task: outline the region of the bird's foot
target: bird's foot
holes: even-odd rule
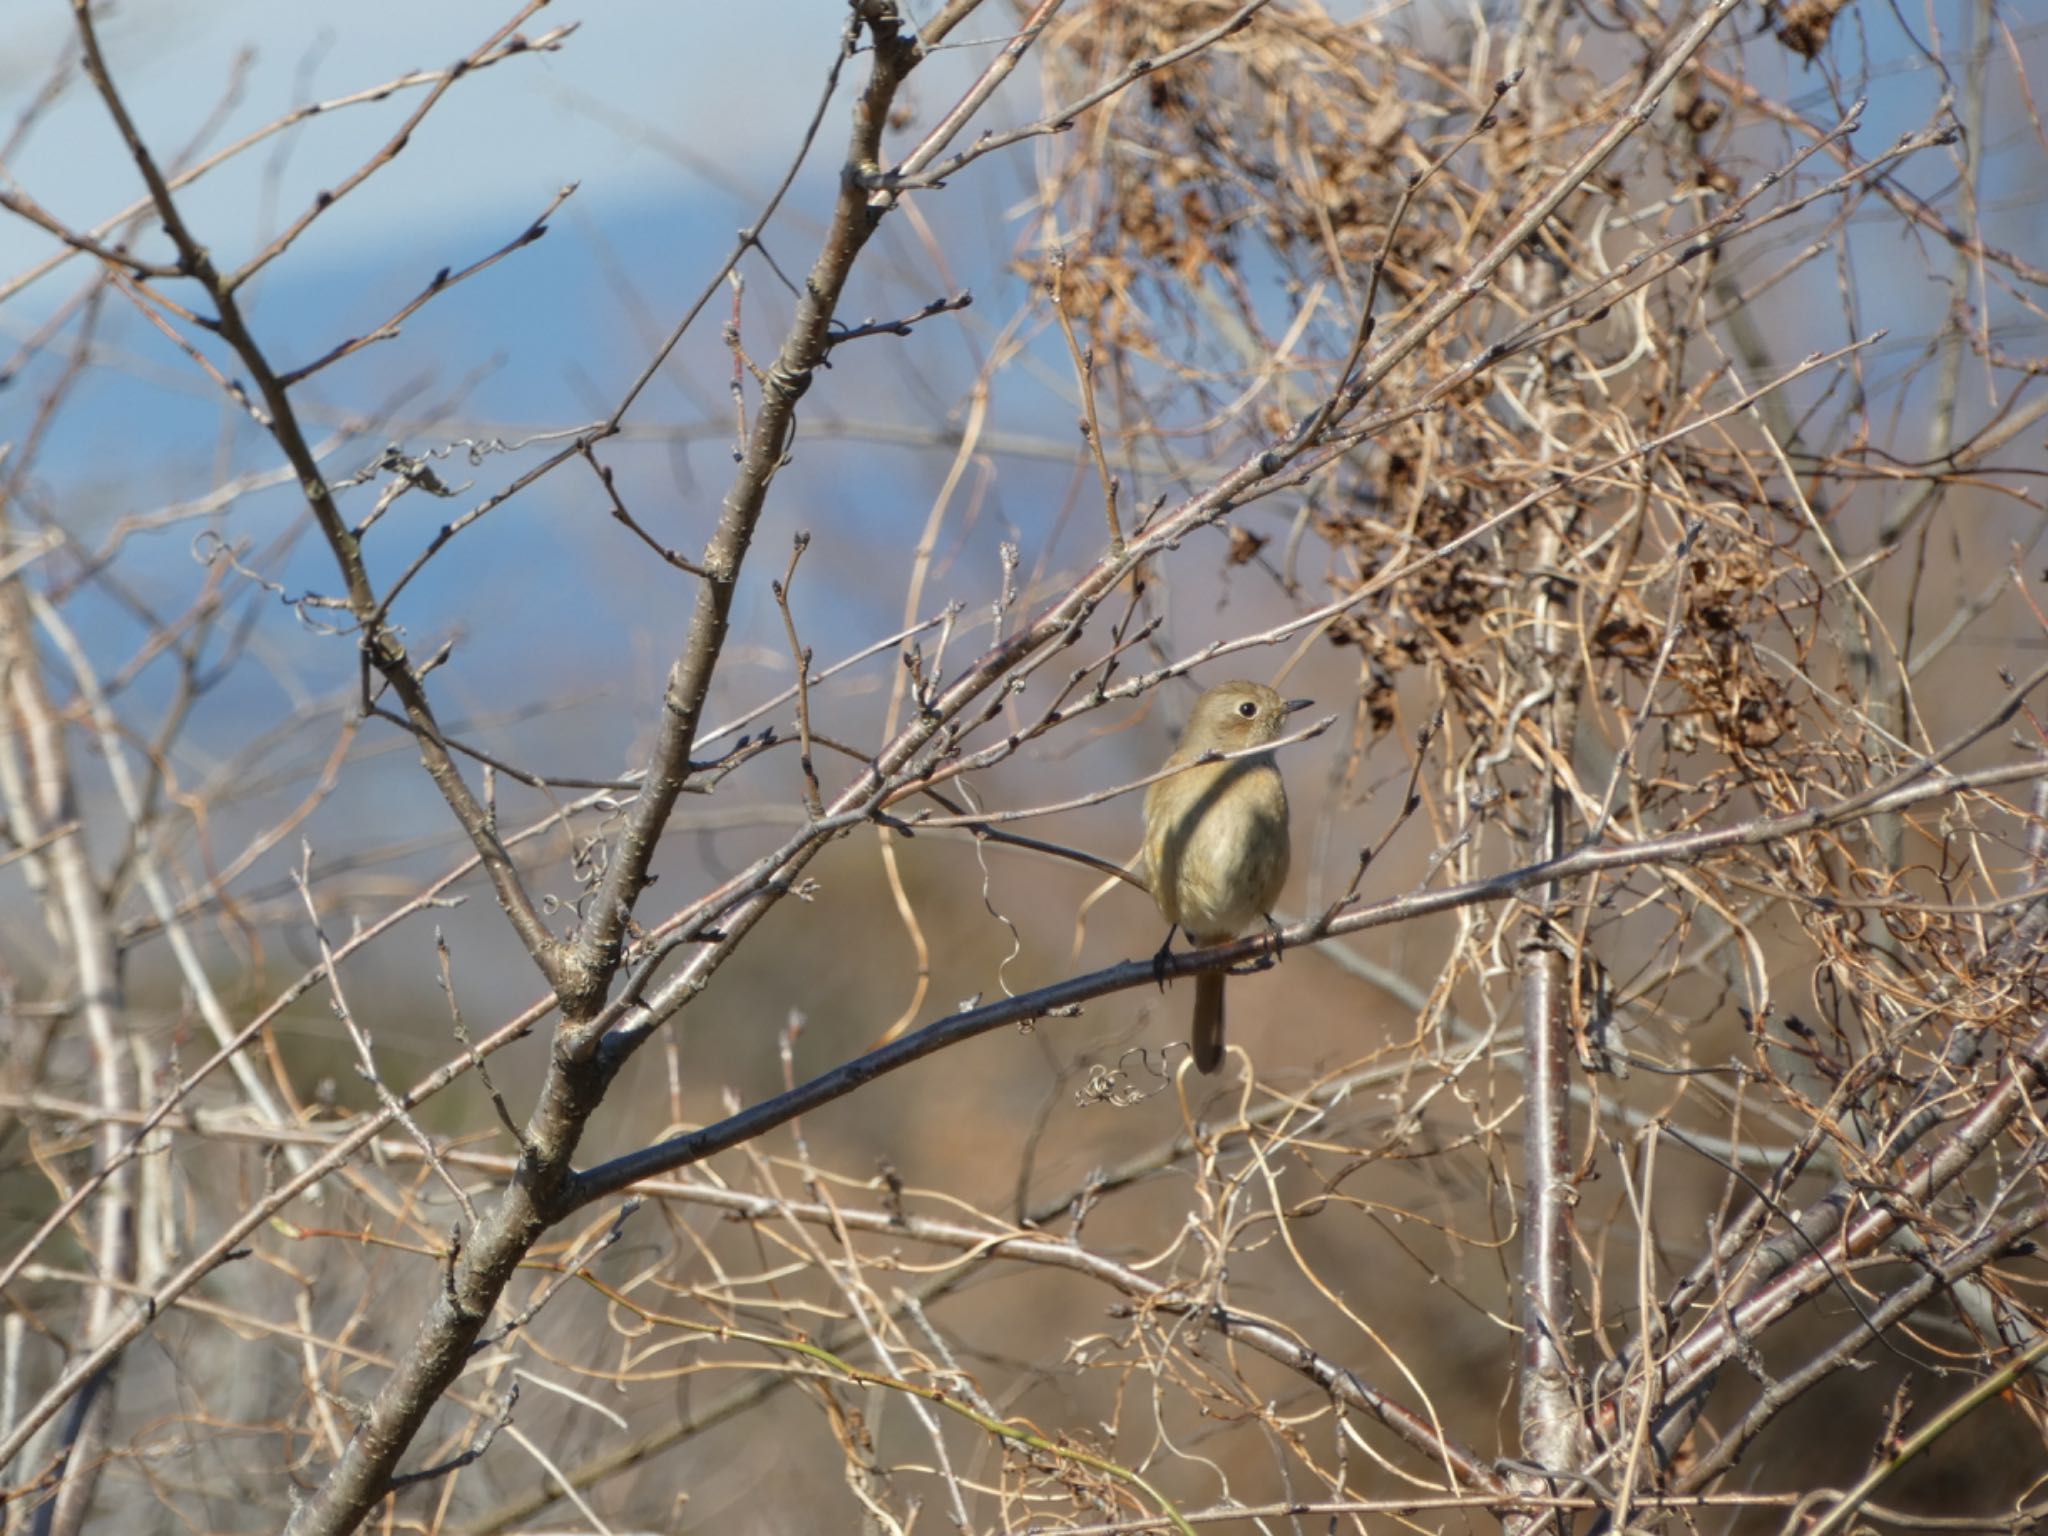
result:
[[[1173,939],[1177,931],[1177,925],[1170,928],[1166,938],[1152,959],[1152,971],[1155,982],[1161,991],[1165,990],[1168,977],[1166,969],[1170,954]]]
[[[1266,952],[1232,968],[1232,974],[1254,974],[1275,968],[1284,954],[1281,925],[1269,913],[1264,919],[1266,931],[1263,937],[1266,944]]]

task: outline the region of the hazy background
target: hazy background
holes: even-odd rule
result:
[[[567,183],[578,187],[546,234],[297,391],[332,478],[357,473],[388,443],[434,460],[453,497],[406,496],[369,539],[374,579],[388,584],[449,519],[478,506],[619,398],[783,175],[817,101],[845,13],[841,3],[561,3],[524,28],[579,27],[561,50],[499,63],[452,91],[399,155],[254,282],[244,299],[271,356],[291,367],[381,323],[443,268],[462,268],[517,236]],[[960,599],[952,665],[983,647],[1006,542],[1041,591],[1100,546],[1100,495],[1077,435],[1074,371],[1056,332],[1018,335],[1049,232],[1036,198],[1043,139],[1000,154],[889,220],[841,318],[891,318],[970,290],[971,309],[843,348],[802,404],[798,442],[753,552],[710,717],[719,723],[795,675],[770,587],[799,529],[814,535],[793,584],[804,637],[822,667],[902,627],[907,558],[954,453],[970,382],[1009,347],[1021,356],[993,375],[989,430],[955,497],[919,618]],[[291,550],[210,655],[220,662],[170,754],[173,784],[205,795],[213,813],[175,852],[196,868],[225,861],[308,793],[356,702],[356,643],[280,606],[336,585],[294,485],[252,485],[217,505],[216,489],[276,469],[270,440],[130,306],[110,304],[83,351],[16,352],[60,315],[87,274],[78,259],[0,302],[0,440],[40,442],[27,504],[86,547],[136,519],[114,559],[118,593],[86,587],[67,608],[132,720],[183,707],[176,670],[146,653],[152,618],[193,600],[215,540]],[[694,589],[612,519],[595,478],[571,465],[488,514],[408,588],[397,610],[416,655],[456,642],[431,686],[452,731],[535,772],[603,779],[637,764]],[[1005,1030],[871,1086],[805,1127],[855,1177],[880,1165],[1012,1215],[1181,1130],[1182,1107],[1152,1071],[1190,1001],[1187,990],[1119,996],[1023,1035]],[[785,902],[675,1031],[675,1054],[643,1052],[585,1145],[591,1158],[641,1143],[673,1118],[706,1119],[782,1084],[776,1035],[800,1016],[794,1071],[808,1076],[865,1047],[912,1002],[915,956],[865,834],[820,858],[815,902]],[[349,7],[158,0],[110,10],[101,32],[133,114],[165,159],[204,131],[203,154],[291,109],[456,59],[506,18],[503,3],[365,0]],[[239,1005],[254,1006],[316,957],[288,881],[305,841],[335,936],[467,854],[406,737],[375,720],[355,739],[338,791],[240,881],[245,906],[208,911],[208,956]],[[1074,916],[1093,874],[933,833],[896,845],[933,948],[919,1018],[1154,948],[1160,924],[1142,895],[1121,889],[1094,909],[1077,959]],[[1864,382],[1910,458],[1928,392],[1927,337],[1952,297],[1925,279],[1934,257],[1891,222],[1852,232],[1842,264],[1815,263],[1758,301],[1754,318],[1783,360],[1887,325]],[[1449,942],[1444,926],[1419,924],[1290,958],[1276,973],[1233,983],[1232,1032],[1272,1083],[1291,1086],[1412,1030],[1416,1004],[1345,969],[1347,953],[1426,986]],[[1477,1367],[1498,1355],[1509,1257],[1372,1223],[1333,1243],[1306,1219],[1302,1241],[1394,1337],[1475,1378],[1460,1428],[1514,1427]],[[724,288],[601,454],[652,536],[693,557],[715,519],[735,436]],[[480,882],[347,975],[394,1083],[452,1054],[434,969],[433,928],[449,936],[462,1007],[481,1033],[543,991]],[[223,266],[243,260],[361,162],[421,99],[417,88],[313,120],[205,178],[180,200]],[[1353,789],[1335,787],[1342,733],[1289,753],[1298,827],[1290,912],[1330,899],[1392,816],[1407,737],[1429,714],[1411,682],[1402,732],[1373,748]],[[10,178],[67,222],[96,225],[142,190],[101,105],[76,81],[6,158]],[[669,911],[787,831],[797,772],[788,753],[678,815],[649,910]],[[1181,686],[978,780],[987,804],[1017,806],[1103,787],[1147,771],[1167,749],[1192,689]],[[1872,150],[1925,119],[1946,83],[1919,53],[1926,25],[1954,41],[1961,9],[1857,6],[1841,26],[1876,89],[1858,143]],[[1209,529],[1166,562],[1164,656],[1292,613],[1265,570],[1225,566],[1225,534]],[[2036,121],[2007,88],[1986,123],[1985,236],[2019,251],[2045,248]],[[983,1363],[1006,1368],[1017,1333],[1071,1316],[1079,1283],[1034,1273],[997,1278],[947,1319]],[[1420,1163],[1375,1170],[1372,1198],[1506,1240],[1508,1190]],[[702,1526],[747,1508],[773,1452],[755,1426],[708,1438],[661,1475],[691,1487]],[[849,93],[845,81],[765,246],[799,283],[835,187]],[[2030,513],[1963,496],[1936,553],[1951,611],[1998,572]],[[70,45],[65,6],[12,0],[0,68],[0,136]],[[369,1104],[323,1001],[310,999],[279,1034],[302,1099],[329,1078],[343,1108]],[[818,691],[817,729],[868,746],[896,664],[888,651]],[[1131,796],[1027,828],[1117,862],[1136,848],[1137,802]],[[1122,462],[1128,508],[1199,477],[1202,447],[1165,442]],[[915,79],[920,132],[985,61],[992,45],[975,27]],[[1186,1195],[1176,1171],[1168,1198],[1138,1187],[1114,1213],[1120,1252],[1170,1242]],[[773,269],[748,259],[740,334],[764,366],[790,306]],[[1235,1277],[1305,1329],[1340,1327],[1272,1251]],[[159,949],[138,963],[134,998],[190,1053],[201,1041]],[[1750,49],[1756,81],[1824,121],[1843,105],[1789,53]],[[1356,655],[1316,647],[1289,684],[1342,716],[1357,695]],[[1733,991],[1678,991],[1703,1058],[1742,1047]],[[1376,891],[1417,881],[1433,848],[1421,822],[1406,827],[1372,877]],[[1010,1408],[1092,1406],[1093,1384],[1020,1371]],[[20,219],[0,218],[0,285],[57,249]],[[790,1464],[777,1513],[835,1492],[831,1456]],[[1114,1110],[1077,1091],[1095,1062],[1121,1067],[1151,1098]],[[1462,6],[1374,7],[1387,27],[1435,35],[1471,21]],[[982,121],[1023,121],[1042,109],[1029,60]],[[437,1130],[488,1124],[472,1084],[428,1107]],[[2039,318],[2000,296],[2000,335],[2015,352],[2041,350]],[[1412,1107],[1405,1084],[1348,1107],[1358,1135]],[[1939,704],[1967,719],[1992,696],[1981,656]],[[547,1049],[540,1035],[508,1052],[497,1076],[517,1099]],[[1298,508],[1277,497],[1238,518],[1279,547]],[[74,362],[85,375],[44,435],[37,403]],[[1812,235],[1804,224],[1742,252],[1759,272]],[[546,815],[551,797],[501,784],[508,825]],[[1286,651],[1256,652],[1197,678],[1272,674]],[[1819,381],[1787,404],[1820,420],[1848,408]],[[1721,1190],[1705,1180],[1676,1198],[1690,1233]],[[568,1414],[556,1450],[604,1444],[608,1431]],[[1940,197],[1948,172],[1928,155],[1900,183]],[[1963,432],[1996,408],[1980,388],[1963,394]],[[1640,1080],[1615,1094],[1654,1108],[1666,1089]],[[536,886],[574,900],[567,860]],[[40,1182],[21,1181],[18,1213],[47,1205]],[[1509,1098],[1458,1111],[1507,1124]],[[29,977],[44,959],[29,939],[10,958]],[[1255,302],[1288,302],[1277,271]],[[397,1284],[371,1258],[362,1285]],[[139,250],[169,249],[146,221]],[[2038,28],[2011,45],[2038,58]]]

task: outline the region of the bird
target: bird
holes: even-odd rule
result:
[[[1284,698],[1270,686],[1234,679],[1212,687],[1199,698],[1176,747],[1163,766],[1180,770],[1154,782],[1146,792],[1144,853],[1151,893],[1170,930],[1155,960],[1162,966],[1177,929],[1199,947],[1226,942],[1265,922],[1284,885],[1290,861],[1289,812],[1284,782],[1273,752],[1259,752],[1219,761],[1204,758],[1266,745],[1282,735],[1287,718],[1313,701]],[[1222,1063],[1224,1034],[1223,974],[1213,971],[1198,974],[1190,1038],[1193,1061],[1202,1073],[1214,1073]]]

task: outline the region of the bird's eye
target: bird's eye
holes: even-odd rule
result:
[[[1256,716],[1258,708],[1255,702],[1248,700],[1240,703],[1237,712],[1243,718],[1250,719]]]

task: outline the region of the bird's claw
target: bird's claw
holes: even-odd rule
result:
[[[1165,990],[1167,982],[1167,966],[1170,955],[1172,941],[1177,928],[1170,928],[1167,937],[1152,958],[1152,970],[1153,978],[1161,991]]]

